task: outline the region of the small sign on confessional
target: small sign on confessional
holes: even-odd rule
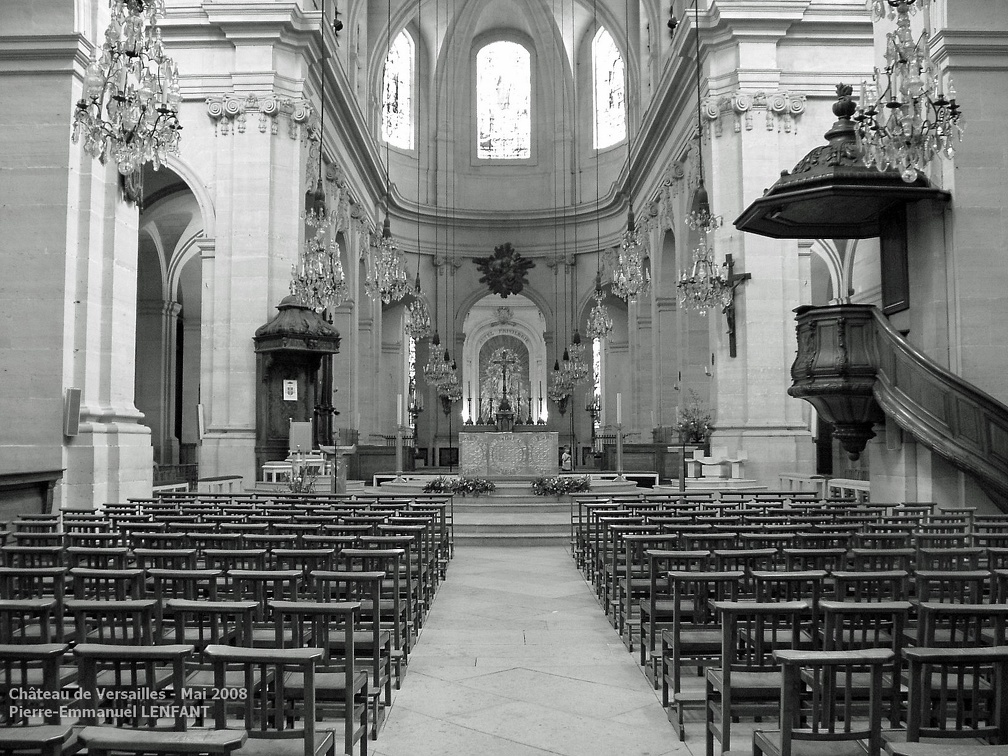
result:
[[[289,380],[285,379],[283,382],[283,401],[297,401],[298,397],[298,388],[296,380]]]

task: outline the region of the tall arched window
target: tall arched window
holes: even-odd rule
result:
[[[507,41],[496,41],[478,50],[476,62],[476,80],[478,157],[485,159],[529,159],[531,154],[531,65],[529,52],[519,44]]]
[[[384,69],[383,84],[382,129],[382,138],[390,144],[405,149],[413,149],[413,109],[414,43],[409,34],[403,29],[391,45]]]
[[[622,141],[626,136],[625,89],[625,68],[623,59],[611,35],[601,26],[593,39],[592,48],[593,90],[594,94],[593,142],[595,149],[601,149]]]

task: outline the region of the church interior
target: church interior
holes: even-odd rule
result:
[[[337,754],[695,754],[932,756],[946,746],[970,756],[1000,756],[1008,746],[1008,344],[1008,268],[1001,257],[1008,226],[1008,3],[989,0],[6,0],[0,3],[0,609],[0,752],[7,754]]]

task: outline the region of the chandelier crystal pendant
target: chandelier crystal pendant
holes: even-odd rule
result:
[[[371,299],[380,298],[385,305],[404,297],[409,291],[403,257],[392,239],[388,214],[386,215],[381,235],[374,238],[370,250],[370,258],[368,262],[368,273],[365,283],[365,291]]]
[[[943,89],[939,68],[931,56],[928,29],[924,30],[919,40],[915,42],[910,26],[910,14],[916,10],[917,0],[868,0],[868,6],[874,20],[879,21],[887,14],[896,20],[896,30],[887,34],[884,70],[876,69],[874,79],[876,96],[870,96],[866,82],[862,83],[859,107],[855,117],[858,141],[865,165],[883,171],[896,168],[905,182],[912,183],[936,155],[955,156],[955,142],[962,140],[963,126],[954,88],[950,79],[947,94]],[[922,5],[928,5],[929,0],[920,0]]]
[[[74,114],[72,142],[83,140],[83,150],[103,163],[111,157],[122,175],[128,176],[137,172],[148,162],[157,170],[170,155],[178,155],[181,127],[177,115],[181,99],[177,65],[166,55],[157,21],[164,13],[164,0],[110,0],[111,17],[103,45],[93,56],[84,77],[82,98],[78,101]]]

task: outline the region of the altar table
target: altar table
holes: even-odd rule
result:
[[[460,454],[460,469],[463,476],[474,477],[529,477],[554,476],[558,474],[558,432],[533,431],[529,432],[463,432],[459,434]]]

